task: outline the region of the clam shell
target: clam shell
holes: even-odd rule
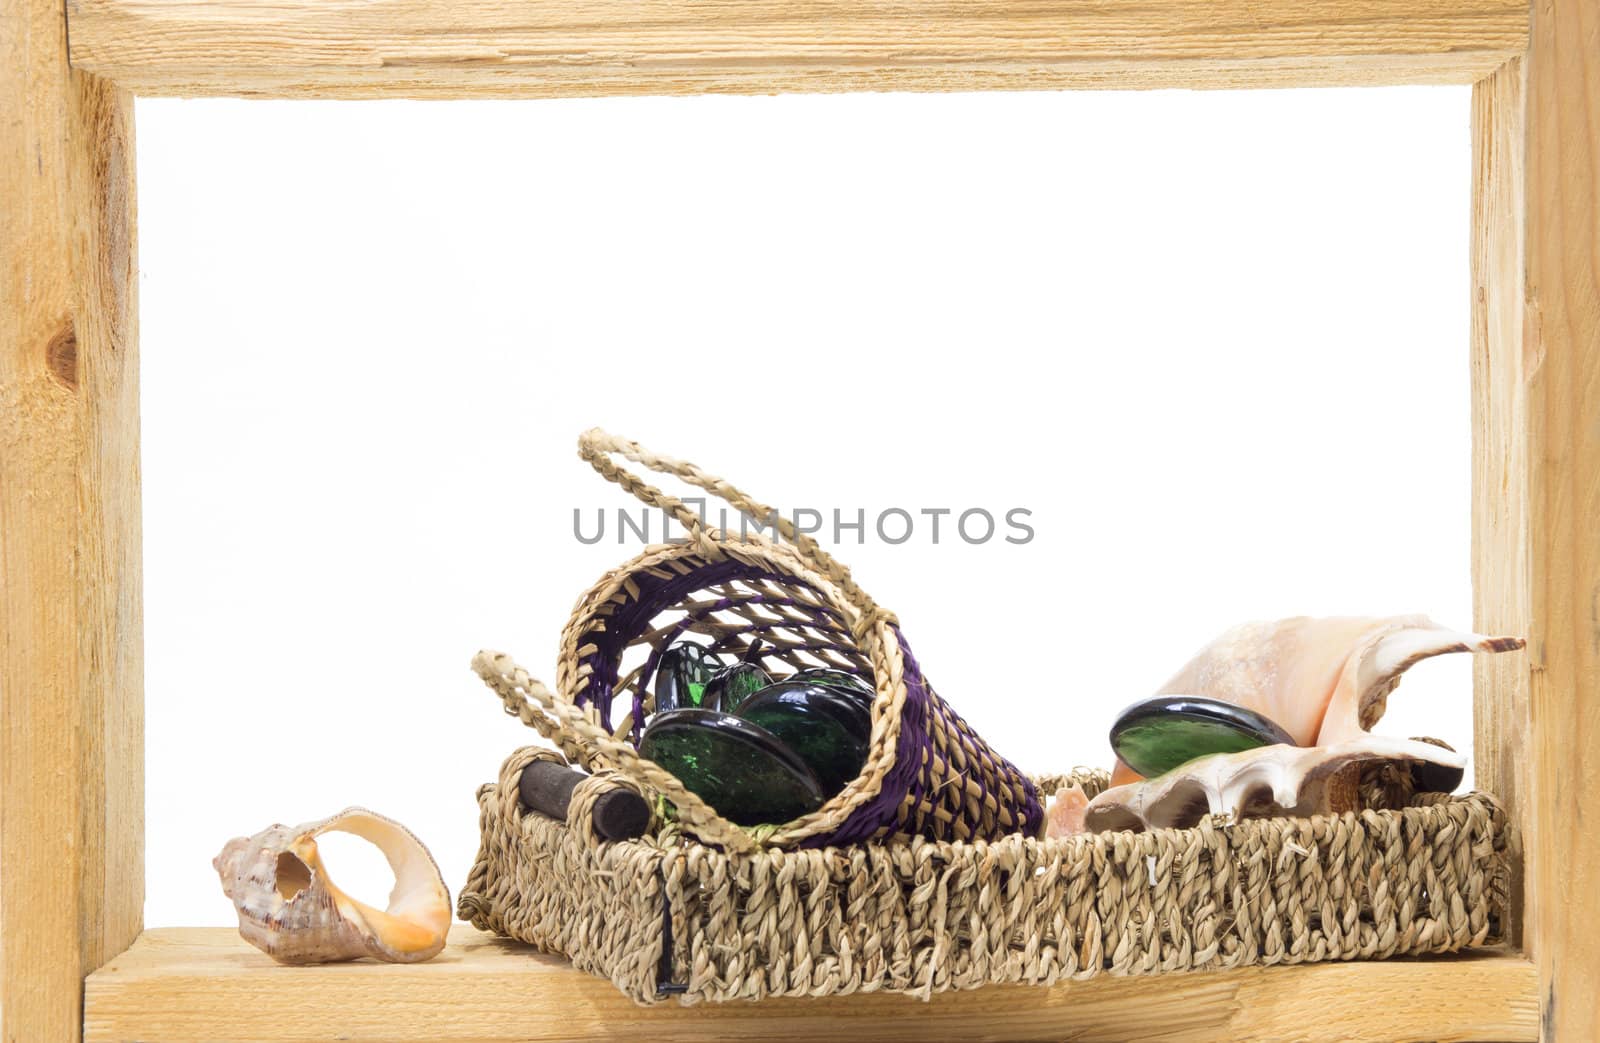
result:
[[[231,839],[213,861],[224,890],[237,909],[241,936],[277,961],[287,964],[311,964],[371,957],[390,962],[411,963],[429,959],[443,949],[451,919],[450,897],[436,864],[424,845],[399,822],[354,806],[320,821],[290,827],[277,823],[252,836]],[[386,908],[379,910],[343,893],[331,880],[315,840],[326,832],[344,832],[363,838],[381,849],[396,877]]]

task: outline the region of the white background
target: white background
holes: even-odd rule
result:
[[[233,922],[208,861],[229,836],[365,804],[415,828],[458,891],[477,846],[475,790],[530,733],[506,716],[466,666],[481,646],[511,651],[536,675],[551,678],[558,634],[577,595],[638,548],[576,543],[571,515],[630,503],[575,458],[575,435],[597,423],[703,466],[772,501],[825,508],[1028,507],[1037,536],[1026,546],[927,540],[840,548],[866,589],[897,613],[930,678],[996,747],[1033,772],[1109,762],[1105,733],[1117,709],[1149,693],[1210,637],[1235,621],[1295,614],[1428,612],[1444,624],[1470,625],[1467,230],[1470,161],[1465,87],[1349,91],[717,98],[459,104],[139,102],[147,668],[148,924]],[[1426,662],[1403,685],[1379,730],[1471,743],[1469,662]],[[342,884],[381,899],[373,860],[340,846]]]

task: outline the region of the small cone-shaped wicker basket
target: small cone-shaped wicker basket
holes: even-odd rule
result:
[[[652,454],[638,445],[593,429],[580,437],[579,452],[597,471],[646,503],[670,513],[689,534],[684,542],[653,547],[606,575],[580,599],[562,636],[555,693],[551,694],[502,655],[481,654],[474,665],[513,713],[557,743],[568,759],[590,771],[614,773],[672,804],[680,827],[702,841],[730,849],[819,847],[883,838],[923,837],[942,841],[991,840],[1012,833],[1036,835],[1043,817],[1035,785],[972,730],[926,681],[893,615],[879,607],[852,579],[848,570],[780,514],[693,465]],[[859,776],[815,812],[789,822],[749,828],[734,825],[633,747],[654,699],[648,689],[661,653],[687,633],[709,640],[710,649],[736,659],[757,642],[768,668],[826,666],[855,673],[876,689],[869,754]],[[784,543],[741,525],[740,533],[710,528],[683,501],[654,488],[612,460],[613,452],[654,471],[676,476],[724,500],[752,525],[775,529]]]

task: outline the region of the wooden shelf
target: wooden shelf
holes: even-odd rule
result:
[[[513,96],[929,90],[1283,86],[1474,82],[1526,49],[1530,25],[1527,0],[1059,0],[1047,4],[1006,0],[751,0],[711,4],[693,0],[190,0],[69,0],[71,62],[138,94],[349,97],[396,96]]]
[[[282,968],[240,940],[232,929],[188,928],[146,930],[130,949],[87,978],[84,1033],[87,1041],[196,1041],[253,1040],[520,1041],[615,1038],[693,1041],[871,1036],[874,1040],[985,1039],[1125,1039],[1158,1035],[1166,1041],[1285,1037],[1336,1040],[1535,1040],[1539,1033],[1535,968],[1521,955],[1492,951],[1439,959],[1317,964],[1147,978],[1102,978],[1052,987],[996,986],[971,992],[935,995],[929,1004],[901,995],[866,995],[829,999],[638,1007],[605,980],[574,970],[562,961],[466,927],[455,928],[447,952],[425,965],[392,966],[366,962],[310,968]]]
[[[1010,0],[0,0],[0,472],[0,972],[0,1037],[8,1040],[228,1040],[531,1040],[571,1036],[694,1039],[794,1036],[1222,1039],[1600,1039],[1594,980],[1600,973],[1600,832],[1573,825],[1593,820],[1600,786],[1600,640],[1596,640],[1600,506],[1600,268],[1590,232],[1600,221],[1600,0]],[[1534,959],[1508,952],[1442,960],[1339,964],[983,990],[920,1003],[898,996],[640,1009],[605,982],[468,930],[428,965],[279,968],[225,930],[139,930],[145,866],[137,227],[133,95],[511,97],[840,91],[1289,86],[1475,82],[1472,327],[1474,620],[1479,631],[1526,635],[1527,655],[1477,666],[1477,784],[1502,798],[1519,839],[1511,884],[1510,937]]]

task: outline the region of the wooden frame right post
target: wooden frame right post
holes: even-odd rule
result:
[[[1600,1040],[1600,822],[1600,541],[1600,0],[1543,0],[1533,5],[1529,50],[1476,85],[1473,99],[1474,192],[1473,211],[1474,580],[1476,624],[1482,630],[1528,636],[1527,656],[1478,662],[1475,707],[1478,787],[1502,795],[1516,824],[1519,874],[1513,882],[1511,931],[1537,966],[1543,1039]]]

